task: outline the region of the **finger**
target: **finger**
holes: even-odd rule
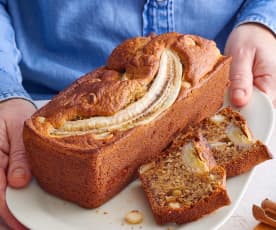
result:
[[[249,100],[252,94],[253,86],[253,80],[252,69],[255,53],[255,51],[250,49],[242,48],[238,48],[240,49],[232,50],[231,54],[233,58],[231,67],[230,72],[230,82],[231,80],[230,89],[230,95],[231,101],[234,105],[239,106],[243,106],[248,103]]]
[[[0,119],[0,151],[2,151],[4,153],[8,154],[9,150],[9,141],[8,143],[7,133],[6,124],[4,120]]]
[[[0,216],[4,217],[3,216],[5,212],[5,192],[7,184],[6,179],[6,170],[8,166],[8,156],[1,151],[0,152]]]
[[[276,91],[274,90],[272,90],[276,88],[276,77],[274,77],[270,75],[263,75],[265,76],[258,77],[254,79],[254,83],[256,86],[258,88],[265,93],[270,97],[275,108],[276,106]]]
[[[25,149],[24,147],[22,134],[23,126],[23,121],[22,123],[10,124],[9,127],[8,131],[8,135],[10,142],[10,154],[9,158],[8,179],[9,185],[13,187],[18,188],[23,187],[28,184],[31,178],[31,174],[29,168],[25,153]]]
[[[0,152],[0,173],[1,171],[3,175],[2,176],[0,179],[0,191],[1,191],[5,190],[6,186],[6,176],[5,176],[8,165],[8,156],[4,153],[1,151]]]
[[[6,189],[7,185],[6,176],[6,170],[8,166],[8,156],[1,151],[0,152],[0,215],[4,220],[8,226],[12,229],[18,229],[20,230],[27,229],[15,219],[9,210],[6,203],[5,194]]]

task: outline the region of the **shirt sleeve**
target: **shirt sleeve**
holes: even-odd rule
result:
[[[10,16],[7,9],[7,0],[0,0],[0,61],[0,101],[12,98],[22,98],[31,101],[31,97],[22,86],[22,76],[20,70],[19,65],[18,65],[21,59],[21,55],[16,45],[15,39],[15,35]]]
[[[246,0],[244,4],[237,16],[236,26],[238,26],[245,23],[253,22],[261,24],[266,27],[269,28],[276,36],[276,16],[275,12],[276,8],[276,0]]]

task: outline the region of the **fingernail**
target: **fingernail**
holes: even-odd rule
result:
[[[232,95],[233,98],[237,99],[241,99],[245,97],[245,91],[241,89],[235,89],[237,90],[233,90]]]
[[[26,173],[25,169],[20,167],[21,168],[15,168],[17,169],[13,170],[12,175],[14,178],[21,178],[25,177]]]

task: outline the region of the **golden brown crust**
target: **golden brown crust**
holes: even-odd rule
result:
[[[178,131],[190,123],[197,122],[212,114],[221,106],[225,89],[228,84],[228,78],[230,58],[220,56],[213,42],[195,36],[170,33],[170,34],[147,38],[138,38],[127,41],[116,49],[109,59],[108,66],[102,67],[82,77],[58,95],[44,107],[35,113],[32,118],[26,121],[24,129],[24,141],[29,161],[34,175],[45,190],[61,197],[75,202],[85,207],[96,207],[113,196],[132,180],[139,166],[158,154],[168,145]],[[80,135],[56,136],[51,134],[52,130],[60,128],[65,122],[75,120],[116,114],[130,104],[142,97],[147,91],[159,67],[160,53],[166,48],[171,49],[179,55],[185,66],[184,78],[191,82],[191,88],[182,87],[180,92],[175,102],[152,122],[125,130],[114,130],[106,138],[100,139],[95,138],[91,133],[84,133]],[[194,40],[193,51],[188,50]],[[211,105],[205,104],[206,99]]]
[[[142,50],[147,43],[153,38],[151,37],[135,37],[137,38],[132,38],[125,41],[114,49],[108,60],[108,61],[107,65],[109,69],[113,69],[118,71],[123,72],[126,70],[128,64],[133,58],[136,54],[138,52],[142,52]]]
[[[242,151],[239,157],[234,158],[222,165],[226,169],[227,173],[227,178],[233,177],[249,171],[259,164],[267,160],[268,160],[272,159],[272,155],[266,145],[265,145],[260,141],[258,140],[252,147],[246,151]]]

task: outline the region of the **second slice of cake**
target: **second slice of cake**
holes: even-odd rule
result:
[[[260,163],[273,158],[266,145],[259,140],[255,140],[245,118],[239,113],[228,107],[223,109],[213,116],[202,121],[199,124],[192,128],[194,132],[200,132],[207,140],[210,146],[217,164],[226,168],[227,178],[239,175],[248,171]],[[177,146],[177,141],[175,143]]]
[[[182,143],[171,147],[165,151],[163,156],[152,162],[144,165],[140,168],[139,172],[142,185],[150,204],[153,213],[157,223],[162,224],[170,222],[181,224],[195,220],[221,207],[230,203],[226,190],[226,174],[224,169],[216,164],[205,139],[200,135],[190,133],[183,134]]]

